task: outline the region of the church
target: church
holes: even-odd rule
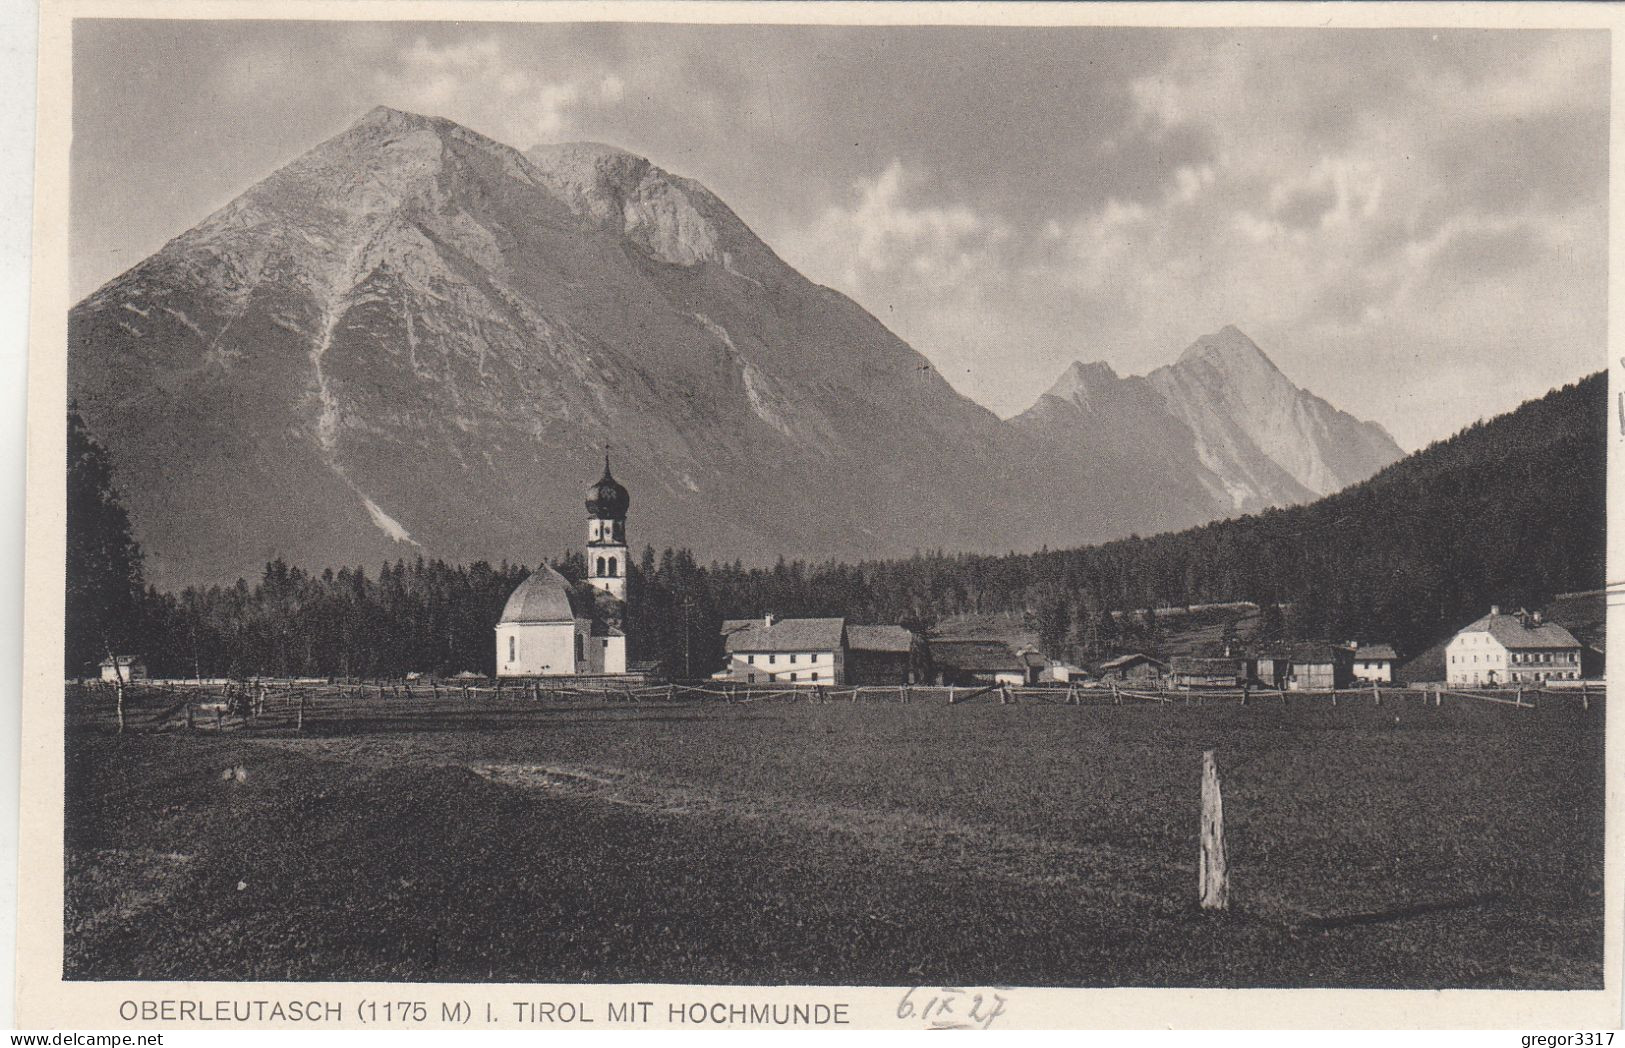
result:
[[[496,661],[498,677],[619,675],[626,672],[625,634],[614,626],[595,625],[590,609],[573,591],[568,579],[544,563],[518,586],[509,597],[496,628]],[[628,553],[625,525],[630,500],[627,490],[613,478],[607,454],[602,478],[587,490],[585,505],[588,513],[586,554],[589,585],[624,604]]]

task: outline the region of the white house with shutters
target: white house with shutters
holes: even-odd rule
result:
[[[1581,674],[1580,644],[1565,628],[1543,621],[1538,613],[1503,614],[1498,606],[1492,606],[1489,613],[1460,630],[1446,646],[1446,683],[1463,686],[1535,683],[1551,680],[1578,680]]]
[[[1355,679],[1370,682],[1387,683],[1392,682],[1394,665],[1397,659],[1397,654],[1391,646],[1383,644],[1376,645],[1356,645],[1353,662],[1353,674]]]
[[[771,614],[761,618],[725,621],[722,629],[727,662],[724,669],[713,676],[717,679],[760,684],[788,684],[802,686],[837,685],[846,683],[845,665],[848,643],[845,620],[841,618],[776,619]]]

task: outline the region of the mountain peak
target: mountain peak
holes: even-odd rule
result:
[[[1120,377],[1109,364],[1103,361],[1086,362],[1076,361],[1067,368],[1047,392],[1046,395],[1073,402],[1087,403],[1090,399],[1120,382]]]
[[[1215,332],[1201,336],[1183,352],[1174,367],[1204,364],[1230,375],[1250,373],[1279,376],[1285,379],[1274,363],[1254,341],[1232,323]]]

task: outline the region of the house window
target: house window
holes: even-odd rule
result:
[[[508,661],[511,663],[516,660],[516,636],[510,634],[509,641]]]
[[[768,654],[768,663],[771,665],[776,663],[776,654]]]
[[[747,683],[756,683],[756,675],[755,673],[748,674]]]
[[[797,660],[797,655],[793,653],[789,655],[789,660],[790,664],[796,664]]]
[[[815,671],[810,674],[810,679],[816,682],[819,678],[819,673]]]
[[[608,576],[612,578],[617,577],[618,568],[617,567],[617,558],[611,556],[608,560]]]
[[[788,675],[791,682],[795,682],[798,676],[796,672],[792,672]]]
[[[601,556],[597,558],[596,565],[596,574],[601,577],[606,574],[606,562],[604,557]]]
[[[754,666],[754,661],[755,657],[753,653],[752,655],[747,655],[747,663]]]

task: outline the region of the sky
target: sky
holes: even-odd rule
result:
[[[1416,448],[1605,366],[1609,45],[1604,31],[1005,28],[81,20],[76,24],[70,239],[74,301],[128,268],[268,174],[381,104],[451,119],[522,150],[539,142],[590,140],[618,145],[708,186],[793,267],[855,299],[928,358],[959,391],[1006,417],[1025,409],[1074,361],[1104,360],[1125,375],[1166,365],[1197,337],[1232,323],[1248,333],[1292,380]]]

